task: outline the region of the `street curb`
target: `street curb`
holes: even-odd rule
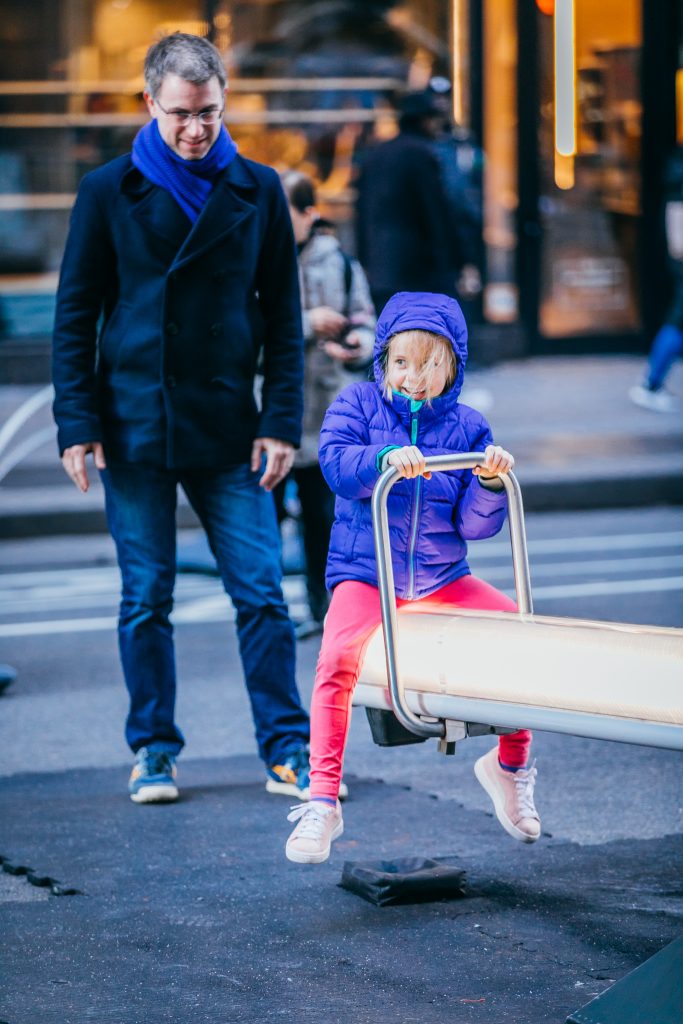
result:
[[[99,508],[73,509],[55,510],[50,508],[19,513],[0,514],[0,540],[15,540],[46,536],[93,534],[109,533],[104,509]],[[198,519],[190,508],[180,506],[177,511],[177,523],[180,528],[196,528],[200,525]]]
[[[630,508],[657,505],[683,505],[683,475],[633,473],[622,477],[599,476],[594,478],[520,481],[525,512],[565,512],[620,508]],[[106,533],[108,529],[104,512],[102,508],[46,508],[0,514],[0,540],[15,540],[33,537]],[[177,514],[178,525],[182,528],[197,528],[199,523],[191,508],[180,505]]]

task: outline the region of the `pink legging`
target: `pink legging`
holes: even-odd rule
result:
[[[352,695],[361,670],[364,654],[370,638],[381,621],[379,593],[377,587],[351,580],[340,583],[334,590],[324,629],[311,706],[311,780],[310,789],[312,798],[336,799],[342,775],[343,758],[351,715]],[[397,600],[397,607],[405,612],[425,612],[446,607],[499,611],[516,611],[516,605],[511,599],[480,579],[467,575],[447,585],[427,597],[415,601]],[[527,763],[532,735],[527,729],[499,737],[499,751],[501,762],[511,767],[522,767]]]

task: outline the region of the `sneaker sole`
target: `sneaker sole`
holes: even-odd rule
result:
[[[267,793],[292,796],[303,801],[308,801],[310,798],[310,790],[308,786],[304,790],[297,788],[295,784],[289,783],[279,782],[269,777],[266,782],[265,786]],[[345,782],[341,782],[338,797],[340,801],[344,801],[348,796],[348,788]]]
[[[484,767],[477,761],[474,766],[474,772],[477,779],[492,800],[496,816],[500,824],[511,837],[519,841],[529,844],[537,841],[539,836],[532,837],[517,828],[505,813],[503,804],[498,791],[489,777]]]
[[[161,803],[172,802],[178,799],[179,794],[178,790],[175,786],[163,785],[150,785],[141,788],[136,792],[130,794],[130,799],[137,804],[152,803]]]
[[[330,842],[325,850],[318,853],[305,853],[292,849],[291,851],[288,844],[285,850],[287,859],[294,863],[307,864],[316,864],[324,862],[329,858],[331,850],[331,843],[336,839],[343,834],[344,829],[343,820],[340,820],[330,837]]]

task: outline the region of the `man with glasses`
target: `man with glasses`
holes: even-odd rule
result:
[[[241,157],[222,120],[226,78],[219,52],[205,39],[177,32],[152,46],[145,57],[145,100],[152,119],[135,137],[132,152],[84,176],[74,208],[59,283],[53,347],[54,409],[63,468],[81,491],[89,489],[85,455],[91,453],[104,483],[107,515],[123,579],[118,635],[121,660],[130,700],[125,736],[136,757],[128,792],[137,804],[177,799],[175,760],[185,742],[174,715],[176,680],[171,613],[176,567],[176,496],[180,483],[206,532],[226,590],[235,605],[240,654],[269,791],[308,797],[308,721],[295,684],[295,638],[282,593],[278,532],[271,490],[289,472],[300,437],[302,406],[302,334],[295,248],[287,204],[274,170]],[[261,352],[264,379],[260,404],[254,398],[254,380]]]

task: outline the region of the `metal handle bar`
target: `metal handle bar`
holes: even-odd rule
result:
[[[388,680],[393,712],[401,724],[411,732],[421,736],[443,737],[445,732],[444,723],[426,722],[413,713],[406,703],[398,669],[396,652],[397,619],[393,567],[391,557],[387,504],[390,490],[402,478],[394,467],[389,467],[381,475],[374,488],[372,498],[372,516]],[[529,614],[533,611],[521,488],[513,473],[500,476],[507,494],[509,523],[516,594],[519,613]],[[485,460],[484,453],[471,452],[426,457],[426,469],[431,472],[468,469],[483,464]]]

